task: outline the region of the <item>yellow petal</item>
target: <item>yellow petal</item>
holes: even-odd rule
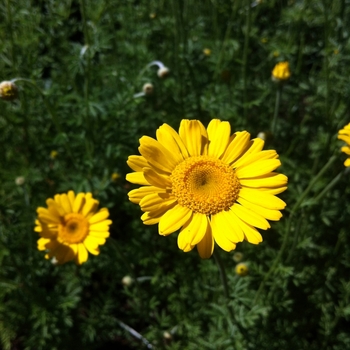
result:
[[[140,145],[139,150],[142,156],[144,156],[148,163],[158,169],[166,173],[170,174],[174,170],[178,163],[178,157],[175,156],[160,143],[154,139],[147,136],[143,136],[140,140]]]
[[[227,210],[229,211],[223,211],[216,214],[215,213],[216,218],[221,226],[222,228],[221,232],[225,235],[228,240],[234,243],[241,242],[244,240],[244,234],[240,227],[239,227],[237,223],[237,219],[235,215],[232,215],[232,210]]]
[[[107,208],[101,208],[99,212],[95,214],[91,217],[90,216],[89,221],[88,219],[90,225],[100,222],[108,218],[109,214],[109,212]]]
[[[152,185],[159,188],[164,188],[169,187],[169,189],[172,185],[169,176],[164,175],[164,176],[158,173],[152,169],[150,168],[144,168],[144,176],[147,181]]]
[[[254,204],[248,201],[241,197],[238,197],[238,202],[245,207],[251,209],[251,210],[267,219],[273,221],[278,221],[282,216],[281,212],[277,210],[269,209],[263,207],[257,204]]]
[[[250,243],[255,244],[259,244],[261,241],[262,243],[262,237],[260,233],[253,227],[239,218],[238,218],[237,222],[243,231],[245,236],[245,239]]]
[[[233,136],[232,140],[229,144],[222,158],[222,159],[225,163],[230,164],[240,157],[248,148],[250,144],[249,142],[250,138],[250,134],[248,132],[244,131],[242,132],[236,132]]]
[[[181,154],[183,159],[189,158],[189,154],[187,149],[185,145],[177,132],[167,124],[163,124],[159,129],[159,133],[157,130],[157,138],[160,143],[164,146],[165,146],[166,148],[169,143],[171,149],[177,149],[177,151]]]
[[[210,143],[208,149],[208,155],[213,156],[219,158],[223,154],[226,149],[230,139],[231,128],[229,122],[221,122],[217,123],[215,119],[209,123],[208,128],[208,135]]]
[[[171,204],[176,202],[178,200],[174,197],[169,197],[169,194],[155,193],[153,193],[143,198],[140,202],[140,206],[142,211],[147,212],[151,211],[156,210],[160,207],[165,206],[171,205]]]
[[[284,201],[283,201],[279,198],[266,192],[254,189],[242,188],[241,189],[239,193],[239,198],[243,198],[252,203],[259,205],[268,209],[279,210],[284,209],[286,205]]]
[[[226,225],[225,227],[225,221],[221,220],[221,216],[219,215],[212,215],[211,218],[211,223],[212,233],[215,241],[223,250],[228,251],[228,252],[233,250],[236,248],[236,244],[227,238],[227,233],[226,235],[227,227]]]
[[[78,244],[78,251],[76,257],[76,263],[80,265],[85,262],[87,261],[88,257],[88,253],[86,249],[86,248],[83,243],[79,243],[81,244]]]
[[[135,172],[133,173],[128,173],[126,176],[126,180],[130,182],[131,183],[142,185],[150,185],[150,184],[145,178],[143,172]]]
[[[37,249],[40,251],[46,250],[47,249],[46,246],[51,240],[46,238],[40,238],[39,240],[38,238],[37,245]]]
[[[58,224],[60,223],[60,218],[57,216],[52,214],[48,209],[42,207],[38,207],[37,210],[39,220],[44,223],[51,224],[53,223]]]
[[[140,156],[132,155],[133,156],[129,156],[127,162],[128,166],[133,170],[137,172],[142,172],[143,168],[147,166],[149,167],[149,165],[147,161],[144,157]]]
[[[72,208],[74,213],[79,213],[82,207],[85,202],[85,194],[83,193],[79,193],[76,197],[74,201],[73,208]]]
[[[137,189],[131,190],[128,194],[129,199],[132,203],[139,204],[140,202],[144,197],[153,193],[166,193],[166,190],[153,186],[144,186]]]
[[[207,230],[208,223],[208,219],[206,215],[205,214],[197,213],[193,213],[191,218],[184,224],[179,234],[180,237],[180,235],[184,236],[182,240],[186,241],[188,245],[194,246],[200,242],[203,238]]]
[[[68,198],[67,194],[63,193],[65,194],[61,194],[60,199],[61,205],[65,212],[65,214],[71,213],[72,211],[72,206],[71,208],[70,202]]]
[[[237,203],[233,203],[235,204],[230,208],[232,212],[234,212],[237,217],[249,224],[258,228],[265,230],[271,227],[270,226],[270,225],[266,219],[260,215],[253,211]]]
[[[92,231],[108,231],[109,229],[109,225],[113,224],[111,220],[105,220],[94,224],[90,224],[89,228],[91,232]]]
[[[179,229],[191,218],[192,212],[191,210],[185,207],[179,206],[181,205],[176,205],[176,206],[166,212],[161,218],[159,222],[159,234],[162,235],[167,235],[176,231]]]
[[[145,212],[141,217],[142,220],[145,225],[153,225],[159,223],[160,220],[163,215],[169,210],[173,208],[176,204],[176,202],[169,205],[163,206],[149,212]]]
[[[266,187],[279,187],[284,186],[287,184],[288,180],[287,176],[280,174],[272,172],[272,173],[258,177],[250,178],[246,179],[240,178],[239,181],[242,186],[255,188]]]
[[[84,215],[82,216],[88,217],[89,214],[95,212],[97,209],[99,202],[96,200],[92,198],[86,198],[86,200],[81,212]]]
[[[109,230],[108,232],[108,228],[106,231],[102,231],[98,230],[99,231],[95,230],[97,231],[91,230],[89,231],[89,235],[92,236],[102,238],[108,238],[110,235]]]
[[[245,154],[235,162],[231,165],[235,168],[238,169],[241,167],[260,161],[268,159],[274,159],[278,158],[278,153],[274,150],[267,150],[256,153],[252,153],[248,154],[248,153]]]
[[[164,124],[159,128],[157,129],[156,134],[157,139],[165,148],[171,152],[174,158],[176,163],[178,164],[184,161],[185,157],[183,156],[183,152],[187,153],[187,159],[188,155],[187,150],[179,136],[168,124]]]
[[[267,174],[271,172],[281,165],[281,164],[280,160],[276,159],[268,159],[270,160],[266,160],[258,161],[256,162],[240,168],[236,170],[236,174],[239,179],[242,178],[252,178]]]
[[[199,254],[202,259],[206,259],[210,258],[213,252],[214,248],[214,241],[212,233],[211,225],[209,224],[207,228],[206,232],[203,238],[197,245],[197,249]]]
[[[70,203],[71,211],[73,208],[75,199],[75,195],[74,191],[70,190],[68,193],[68,198]]]
[[[197,120],[187,120],[185,119],[180,122],[179,134],[191,157],[192,156],[198,156],[202,154],[203,147],[207,140],[203,135],[203,130],[204,126]]]

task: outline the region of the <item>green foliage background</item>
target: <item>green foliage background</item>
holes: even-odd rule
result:
[[[337,133],[349,121],[350,2],[346,0],[261,0],[202,0],[96,1],[80,0],[45,1],[7,0],[0,4],[0,81],[21,77],[29,81],[18,81],[19,99],[13,102],[0,101],[0,338],[3,349],[144,349],[312,349],[350,349],[350,288],[349,187]],[[262,234],[265,241],[256,247],[244,242],[237,246],[249,268],[249,276],[242,277],[235,274],[234,252],[226,253],[215,247],[227,273],[229,296],[225,297],[218,267],[214,259],[201,260],[196,252],[184,253],[177,248],[176,235],[159,237],[156,226],[143,226],[139,207],[127,201],[127,192],[133,187],[125,181],[127,156],[137,153],[138,139],[143,135],[155,136],[156,129],[165,122],[177,129],[182,118],[197,118],[206,125],[213,117],[230,121],[233,131],[248,130],[254,138],[262,130],[268,135],[266,147],[276,149],[283,163],[278,171],[289,176],[289,188],[281,197],[287,204],[283,218]],[[37,206],[44,206],[46,198],[72,189],[76,192],[91,191],[104,207],[108,207],[113,221],[111,236],[97,257],[91,256],[81,267],[70,263],[60,266],[52,265],[36,247],[37,234],[33,230]],[[271,71],[278,61],[289,61],[293,77],[283,86],[275,133],[269,133],[279,85],[271,81]],[[172,71],[168,79],[159,79],[156,66],[145,68],[153,60],[161,60]],[[154,95],[133,98],[147,81],[154,85]],[[131,275],[135,282],[127,288],[121,281],[125,275]],[[24,175],[25,184],[16,186],[15,179]],[[113,172],[122,175],[116,182],[110,178]],[[127,326],[142,334],[139,340]],[[59,153],[54,159],[49,156],[54,149]],[[205,48],[212,50],[210,56],[203,53]]]

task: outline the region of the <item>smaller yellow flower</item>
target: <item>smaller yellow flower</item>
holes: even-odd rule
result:
[[[338,135],[338,139],[342,140],[346,142],[347,146],[343,146],[340,150],[349,156],[350,156],[350,123],[343,128],[344,129],[339,130]],[[345,167],[350,167],[350,157],[346,159],[344,163]]]
[[[18,89],[16,85],[13,82],[9,81],[4,81],[0,83],[0,98],[7,101],[11,101],[15,100],[18,96]]]
[[[286,62],[280,62],[276,64],[272,72],[272,80],[276,82],[279,82],[288,80],[290,78],[291,74],[289,67],[289,62],[285,61]]]
[[[262,38],[261,40],[261,44],[262,43],[264,44],[268,42],[268,39],[266,38]]]
[[[240,276],[242,276],[242,277],[247,275],[249,271],[248,266],[244,263],[240,263],[236,265],[235,270],[236,274]]]
[[[46,252],[45,258],[50,259],[55,258],[56,264],[63,264],[69,261],[73,260],[79,265],[87,261],[88,257],[88,253],[95,255],[100,253],[99,246],[105,244],[106,240],[109,236],[109,227],[113,221],[108,220],[109,212],[107,208],[103,208],[99,209],[99,202],[93,198],[91,193],[79,193],[76,195],[72,190],[67,193],[61,194],[57,194],[52,198],[46,199],[47,208],[41,207],[37,208],[37,217],[35,230],[41,238],[37,242],[38,250]]]
[[[50,158],[53,159],[57,158],[58,154],[59,153],[55,150],[52,150],[50,153]]]
[[[211,50],[208,48],[204,48],[203,50],[203,54],[206,56],[210,56],[211,54]]]
[[[115,182],[121,177],[119,173],[115,172],[111,175],[111,179],[114,183]]]

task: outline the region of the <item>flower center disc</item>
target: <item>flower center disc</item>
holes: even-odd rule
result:
[[[87,219],[82,215],[78,213],[72,213],[65,215],[63,223],[59,225],[58,234],[62,241],[73,244],[74,243],[78,243],[83,241],[87,235],[89,230],[89,225]]]
[[[208,215],[212,215],[224,210],[228,210],[233,205],[237,198],[241,187],[234,169],[227,164],[218,159],[208,156],[199,156],[197,157],[190,157],[176,167],[171,176],[172,186],[172,193],[177,199],[179,204],[190,209],[195,212]]]

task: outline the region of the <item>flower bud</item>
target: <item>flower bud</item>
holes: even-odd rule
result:
[[[236,265],[235,270],[236,274],[240,276],[242,276],[242,277],[247,275],[249,271],[248,266],[244,263],[240,263]]]
[[[18,186],[22,186],[25,182],[25,177],[21,176],[17,177],[15,180],[15,184]]]
[[[119,173],[114,172],[111,176],[111,179],[114,183],[115,182],[121,177]]]
[[[127,275],[123,277],[122,280],[122,284],[126,287],[130,287],[134,282],[133,278],[131,276]]]
[[[287,80],[290,78],[291,74],[289,67],[289,62],[285,61],[287,62],[280,62],[276,64],[272,72],[272,80],[276,82],[282,82]]]
[[[13,82],[9,81],[4,81],[0,83],[0,98],[7,101],[11,101],[15,100],[18,96],[18,89],[16,85]]]
[[[164,79],[162,78],[166,78],[168,75],[169,77],[170,71],[167,67],[163,66],[164,67],[159,68],[157,72],[158,77]]]
[[[50,153],[50,157],[51,159],[55,159],[58,155],[58,152],[56,150],[52,150]]]
[[[211,50],[208,48],[204,48],[203,50],[203,54],[206,56],[210,56],[211,54]]]
[[[241,261],[243,258],[243,254],[239,252],[235,252],[233,256],[233,260],[237,263]]]
[[[153,94],[154,88],[152,84],[150,83],[145,83],[143,86],[142,90],[145,95],[149,95]]]
[[[172,338],[172,334],[170,332],[166,331],[163,333],[163,336],[166,341],[167,340],[171,340]]]

